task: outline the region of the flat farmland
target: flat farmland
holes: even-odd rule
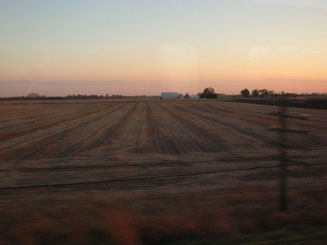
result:
[[[278,191],[279,163],[277,143],[279,139],[278,133],[269,129],[278,124],[278,118],[272,114],[278,112],[278,107],[233,102],[207,101],[118,100],[114,101],[105,100],[91,101],[61,101],[0,103],[0,201],[5,202],[10,199],[50,197],[82,197],[87,193],[95,193],[109,199],[121,198],[144,199],[163,198],[188,193],[201,193],[210,192],[219,193],[234,192],[243,188],[261,192]],[[327,135],[327,111],[297,108],[288,108],[289,115],[311,114],[309,120],[288,119],[288,127],[297,130],[305,130],[307,134],[288,134],[288,140],[290,161],[289,165],[289,188],[303,190],[324,189],[326,185]]]

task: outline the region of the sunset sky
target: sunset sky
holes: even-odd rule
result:
[[[208,86],[214,87],[217,92],[235,94],[244,88],[265,88],[277,91],[302,92],[327,92],[327,0],[27,0],[0,0],[0,96],[10,96],[23,95],[32,92],[48,95],[87,94],[106,94],[141,95],[158,94],[162,91],[174,91],[196,93]]]

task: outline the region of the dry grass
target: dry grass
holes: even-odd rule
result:
[[[88,202],[73,200],[64,203],[59,201],[51,203],[45,200],[36,202],[31,201],[24,203],[13,203],[9,206],[1,205],[1,237],[4,244],[99,244],[135,245],[140,244],[167,244],[173,240],[186,237],[190,239],[202,237],[219,239],[238,236],[249,233],[269,231],[279,229],[295,229],[304,225],[325,226],[327,221],[327,211],[324,193],[300,193],[290,192],[290,210],[286,214],[278,212],[277,204],[271,194],[262,194],[248,190],[242,190],[236,194],[216,195],[212,193],[187,195],[163,200],[154,200],[145,202],[125,200],[115,201],[107,201],[100,198],[90,197]]]

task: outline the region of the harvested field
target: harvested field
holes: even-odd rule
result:
[[[276,191],[278,186],[278,149],[276,145],[279,136],[268,128],[277,124],[277,117],[270,114],[278,111],[277,107],[251,104],[215,101],[162,101],[158,100],[138,101],[125,101],[68,102],[64,103],[48,102],[0,103],[0,162],[1,172],[0,197],[4,202],[9,196],[17,198],[39,198],[43,196],[60,195],[72,197],[83,196],[83,192],[96,192],[108,198],[125,197],[139,199],[148,199],[185,193],[213,191],[226,193],[242,187],[257,191]],[[308,131],[308,133],[289,135],[290,157],[294,162],[290,163],[289,188],[305,190],[312,188],[324,188],[326,182],[327,138],[327,112],[322,110],[289,108],[291,115],[312,114],[310,120],[288,119],[289,128]],[[295,161],[305,162],[308,166],[298,165]]]
[[[255,241],[259,244],[258,236],[275,244],[300,241],[304,244],[315,239],[323,244],[326,240],[326,207],[327,111],[295,108],[289,109],[289,115],[311,114],[310,120],[288,119],[288,128],[307,131],[307,134],[289,134],[288,139],[290,159],[288,177],[289,199],[289,210],[287,214],[278,212],[278,186],[279,182],[278,133],[269,129],[279,123],[275,114],[279,107],[232,102],[204,101],[119,100],[115,101],[100,100],[73,102],[32,102],[0,103],[0,231],[0,239],[8,244],[187,244],[195,239],[201,244],[239,244],[243,241]],[[246,236],[249,231],[257,234]],[[226,235],[232,240],[223,240]]]

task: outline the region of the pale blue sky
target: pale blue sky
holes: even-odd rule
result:
[[[326,80],[327,76],[326,54],[327,48],[327,0],[122,0],[0,0],[0,96],[26,94],[32,89],[38,92],[51,95],[58,94],[63,95],[73,92],[139,94],[156,94],[164,89],[195,92],[206,86],[213,86],[219,91],[227,93],[237,93],[244,86],[268,87],[277,90],[289,90],[296,87],[297,92],[313,90],[327,92]],[[116,85],[120,80],[124,86]],[[284,84],[289,79],[289,84]]]

